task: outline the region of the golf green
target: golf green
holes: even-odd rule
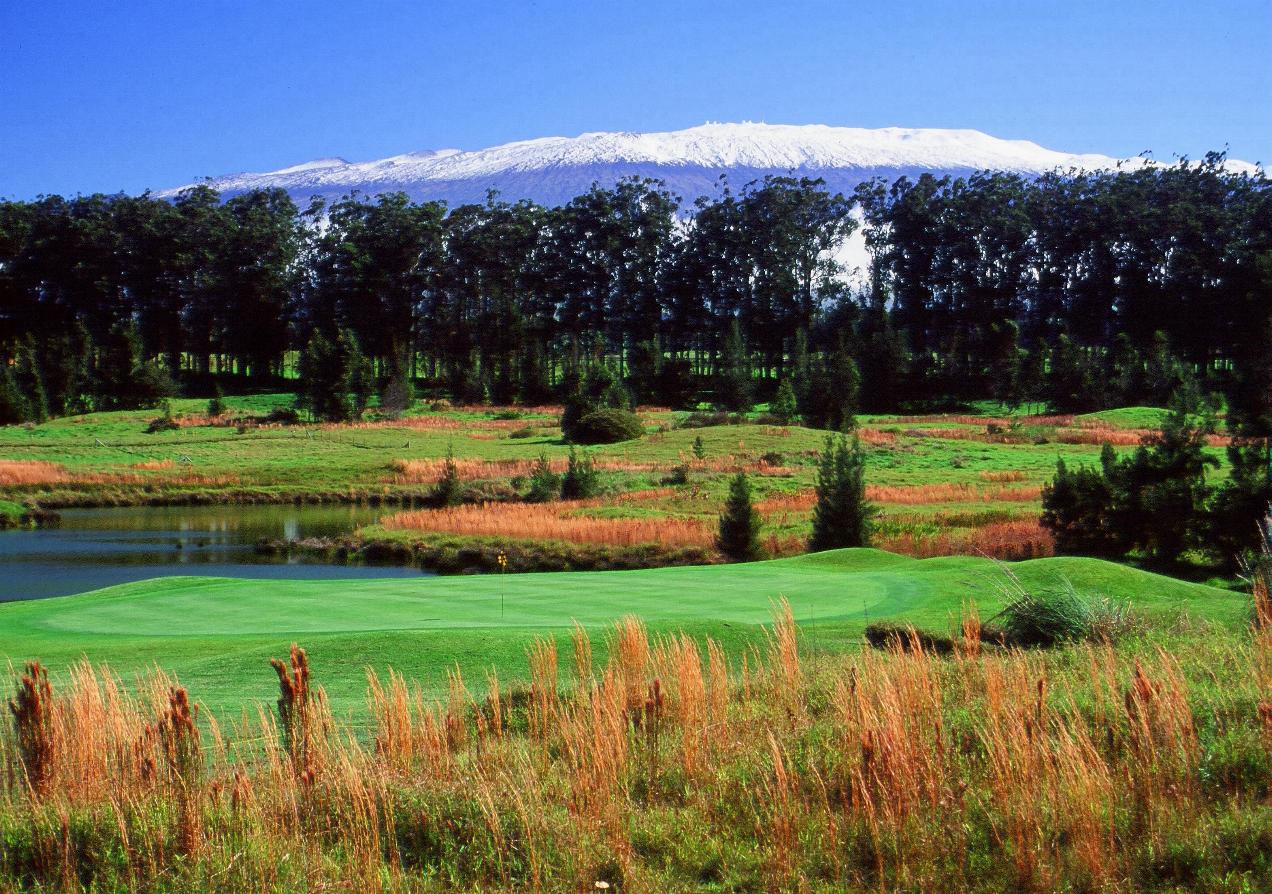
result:
[[[734,651],[759,636],[776,600],[787,598],[811,648],[830,650],[854,647],[869,620],[893,619],[946,629],[966,602],[976,601],[984,617],[998,609],[1008,567],[1025,587],[1049,587],[1067,581],[1079,590],[1128,601],[1147,618],[1166,618],[1184,612],[1226,624],[1238,624],[1246,611],[1242,595],[1096,560],[1068,558],[1043,559],[1003,566],[984,559],[960,557],[917,560],[875,550],[844,550],[759,563],[610,572],[345,581],[257,581],[196,577],[155,579],[75,596],[0,605],[0,654],[13,663],[37,657],[57,670],[84,656],[127,677],[155,666],[176,674],[195,696],[216,710],[234,709],[269,698],[274,684],[266,661],[295,641],[308,648],[316,674],[338,708],[352,708],[362,699],[365,669],[393,667],[434,687],[454,665],[478,683],[489,668],[505,679],[524,677],[524,648],[537,636],[560,635],[577,623],[602,635],[607,625],[626,615],[640,616],[652,629],[714,636]]]

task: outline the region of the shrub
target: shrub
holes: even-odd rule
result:
[[[268,424],[293,425],[299,424],[300,420],[298,412],[293,408],[281,406],[275,406],[264,418],[264,422]]]
[[[599,475],[596,470],[594,461],[590,454],[578,454],[572,446],[569,452],[567,470],[561,482],[561,499],[586,499],[594,496],[599,492],[600,486]]]
[[[605,408],[586,414],[573,426],[574,430],[570,440],[580,444],[608,444],[637,439],[643,435],[644,430],[638,418],[631,411],[614,408]]]
[[[546,454],[541,454],[530,476],[530,489],[526,497],[527,502],[541,503],[553,500],[558,494],[561,488],[561,477],[552,470]]]
[[[146,429],[146,433],[160,433],[178,430],[180,427],[173,417],[170,403],[165,400],[162,405],[162,411],[160,416],[150,421]]]
[[[458,505],[462,498],[460,479],[454,457],[453,447],[448,446],[448,450],[442,472],[433,491],[433,499],[439,506],[448,507]]]
[[[525,426],[514,430],[509,433],[509,437],[512,439],[526,439],[534,436],[535,432],[534,428],[529,426]]]
[[[910,626],[887,622],[877,622],[868,625],[864,631],[867,643],[877,649],[898,649],[904,652],[914,652],[920,650],[929,654],[946,655],[952,654],[954,650],[954,642],[950,637],[921,630]]]
[[[206,412],[210,418],[218,418],[224,414],[225,408],[222,391],[219,386],[216,386],[212,397],[209,399]]]
[[[1005,608],[987,622],[987,626],[1002,630],[1002,640],[1009,645],[1024,647],[1050,647],[1068,642],[1087,641],[1113,641],[1133,626],[1134,620],[1126,604],[1105,598],[1085,596],[1068,583],[1058,588],[1033,592],[1024,589],[1013,576],[1011,597]]]
[[[690,469],[688,463],[682,463],[672,468],[669,474],[662,478],[662,483],[666,485],[679,486],[685,485],[689,483]]]
[[[778,424],[785,425],[798,421],[799,415],[796,395],[789,378],[783,378],[780,383],[773,399],[770,404],[770,414]]]
[[[856,435],[851,442],[841,434],[836,438],[828,435],[821,457],[816,486],[816,501],[813,514],[813,527],[809,542],[809,550],[814,552],[832,549],[869,546],[876,508],[865,499],[864,454]]]
[[[732,480],[728,501],[720,517],[717,547],[723,554],[736,561],[752,561],[762,557],[759,536],[761,520],[752,503],[750,486],[745,473],[739,472]]]
[[[677,423],[676,427],[682,429],[700,428],[716,426],[745,424],[747,420],[744,414],[732,414],[722,411],[694,411],[686,416]]]

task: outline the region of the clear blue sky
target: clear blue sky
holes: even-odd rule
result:
[[[1272,0],[1106,0],[833,0],[514,2],[319,0],[309,3],[93,0],[0,0],[0,196],[162,188],[232,171],[271,169],[331,154],[358,161],[427,148],[479,148],[515,139],[598,130],[665,130],[716,120],[878,126],[972,127],[1002,137],[1031,139],[1051,148],[1126,156],[1151,148],[1160,160],[1229,145],[1233,157],[1272,164]]]

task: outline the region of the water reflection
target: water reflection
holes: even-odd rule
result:
[[[253,506],[229,505],[192,507],[141,507],[65,510],[62,525],[56,529],[0,531],[0,601],[67,595],[149,577],[189,574],[267,579],[294,578],[350,579],[354,578],[420,576],[420,571],[402,568],[328,565],[301,560],[257,555],[254,546],[260,538],[336,537],[376,521],[383,510],[350,506]]]

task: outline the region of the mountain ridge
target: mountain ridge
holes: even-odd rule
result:
[[[1034,176],[1057,170],[1109,170],[1119,166],[1134,168],[1153,163],[1142,158],[1122,159],[1091,153],[1068,153],[1045,148],[1029,140],[1003,140],[975,130],[889,127],[872,129],[811,124],[709,123],[682,130],[661,132],[588,132],[575,137],[539,137],[477,150],[439,149],[411,152],[365,162],[350,162],[338,156],[316,159],[268,172],[244,172],[203,180],[227,197],[256,188],[281,187],[299,201],[318,196],[331,200],[355,190],[372,194],[402,190],[415,199],[442,199],[453,205],[484,200],[489,189],[496,189],[505,200],[529,199],[549,205],[562,204],[597,183],[608,185],[626,175],[661,179],[685,202],[717,192],[721,173],[736,187],[769,174],[791,173],[824,178],[832,191],[846,191],[876,176],[888,178],[925,173],[957,175],[992,169]],[[1229,170],[1252,173],[1258,168],[1245,162],[1228,161]],[[158,192],[161,197],[175,196],[185,186]]]

